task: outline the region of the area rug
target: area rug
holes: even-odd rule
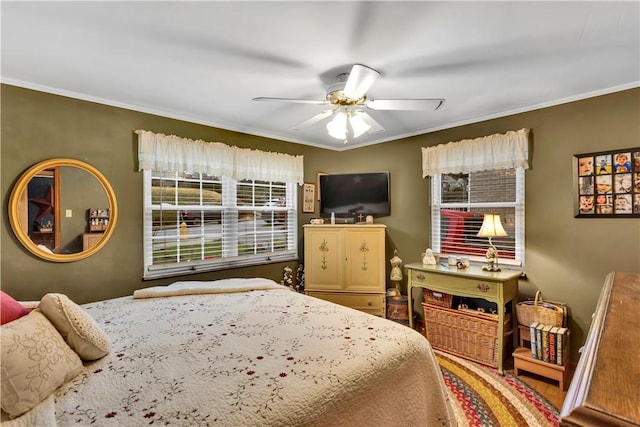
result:
[[[447,389],[458,423],[458,427],[522,427],[527,426],[534,427],[558,427],[559,412],[539,394],[508,372],[504,376],[497,373],[496,369],[488,367],[445,353],[436,350],[436,356],[442,371]]]

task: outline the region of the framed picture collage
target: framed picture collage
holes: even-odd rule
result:
[[[640,218],[640,146],[635,148],[603,152],[580,154],[574,156],[577,186],[575,216],[583,218],[588,217],[600,217],[621,218],[625,217]]]

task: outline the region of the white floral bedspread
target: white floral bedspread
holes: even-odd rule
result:
[[[430,346],[422,335],[400,324],[294,292],[280,286],[280,289],[142,298],[127,297],[83,305],[112,339],[112,352],[104,358],[86,365],[85,371],[31,411],[9,424],[55,423],[59,426],[77,425],[134,426],[140,425],[211,426],[435,426],[455,424],[440,371]]]

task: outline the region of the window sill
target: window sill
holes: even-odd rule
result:
[[[245,261],[231,264],[219,265],[195,265],[191,267],[170,268],[166,269],[152,271],[142,277],[142,281],[147,281],[175,277],[186,276],[208,272],[230,270],[265,265],[294,261],[299,261],[299,257],[296,255],[291,255],[273,259],[249,261]]]

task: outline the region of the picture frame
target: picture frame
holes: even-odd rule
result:
[[[313,183],[306,183],[306,181],[303,185],[302,211],[304,213],[315,213],[315,206],[316,198],[315,200],[316,194],[315,196],[316,185]]]
[[[573,164],[574,190],[574,217],[579,218],[640,218],[640,147],[633,147],[624,149],[578,154],[574,155]]]
[[[320,177],[328,174],[324,172],[317,172],[316,180],[317,196],[317,200],[319,201],[321,200],[320,187]]]

